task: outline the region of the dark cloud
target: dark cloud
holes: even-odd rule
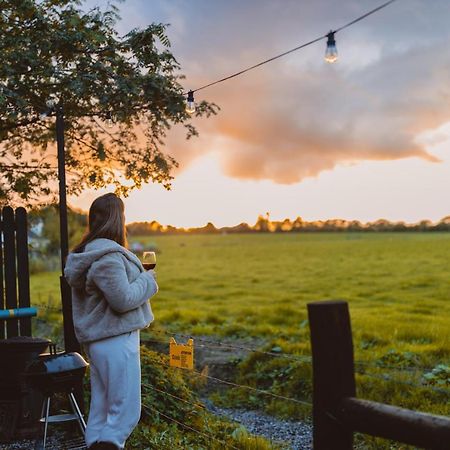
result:
[[[253,179],[269,179],[281,183],[294,183],[343,163],[367,160],[384,160],[417,157],[433,162],[438,161],[415,140],[421,132],[435,128],[450,120],[450,53],[446,51],[450,43],[450,34],[447,23],[450,11],[449,1],[424,2],[412,0],[406,2],[397,2],[363,22],[336,35],[341,60],[332,67],[323,62],[324,41],[243,76],[197,93],[197,97],[217,102],[223,108],[218,117],[197,123],[202,138],[184,142],[182,130],[174,130],[168,141],[168,150],[185,167],[200,154],[218,152],[224,170],[229,176]],[[333,2],[329,0],[316,2],[281,1],[211,2],[199,1],[191,2],[170,2],[169,6],[160,3],[160,14],[177,26],[173,31],[175,52],[183,65],[189,88],[194,88],[319,35],[374,7],[374,1]],[[159,19],[149,14],[149,21]]]

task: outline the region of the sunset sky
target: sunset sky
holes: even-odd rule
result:
[[[415,222],[423,218],[436,221],[450,213],[450,26],[450,1],[398,0],[390,6],[336,35],[339,59],[333,66],[324,62],[325,40],[234,79],[199,92],[195,97],[217,103],[222,109],[214,118],[194,121],[201,137],[185,142],[183,130],[174,129],[168,137],[165,151],[180,162],[171,192],[152,184],[126,198],[127,221],[153,220],[179,226],[198,226],[210,221],[219,226],[236,224],[243,221],[254,223],[258,215],[269,212],[274,220],[301,216],[307,220],[338,218],[368,221],[382,218]],[[193,89],[304,43],[344,24],[380,4],[382,0],[244,0],[129,0],[119,4],[122,18],[118,29],[120,33],[155,22],[171,23],[168,33],[174,54],[181,64],[186,89]],[[86,209],[99,192],[88,191],[70,204]],[[89,0],[86,5],[105,5],[107,1]]]

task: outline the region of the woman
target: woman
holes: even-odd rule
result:
[[[123,449],[127,439],[140,419],[141,401],[140,385],[141,379],[139,345],[139,330],[148,326],[154,320],[148,300],[158,291],[153,270],[145,271],[139,259],[126,248],[126,233],[123,201],[113,194],[107,194],[95,199],[89,211],[89,228],[87,233],[68,256],[65,269],[65,276],[72,289],[72,303],[75,334],[85,350],[90,362],[91,400],[85,438],[88,449]]]

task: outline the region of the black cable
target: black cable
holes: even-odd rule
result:
[[[282,57],[321,40],[326,38],[327,36],[326,34],[306,43],[268,59],[245,69],[216,81],[203,86],[191,91],[196,92],[214,85],[230,79],[240,75],[263,65],[267,63]]]
[[[286,55],[296,51],[313,44],[323,39],[327,38],[329,33],[328,33],[305,43],[300,45],[292,49],[270,58],[238,72],[232,74],[228,76],[207,84],[198,88],[189,91],[194,93],[230,79],[236,77],[256,68],[280,58]],[[340,27],[330,32],[336,33],[360,21],[378,11],[386,7],[392,3],[397,0],[389,0],[383,4],[359,17]],[[186,95],[189,93],[187,91],[182,95]]]
[[[336,33],[360,21],[372,14],[380,10],[397,0],[390,0],[363,15],[357,18],[335,30],[334,29],[334,33]]]

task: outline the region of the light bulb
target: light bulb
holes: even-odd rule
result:
[[[40,112],[39,117],[40,120],[45,120],[46,118],[51,116],[55,111],[55,109],[59,102],[59,99],[54,95],[50,95],[48,99],[45,102],[46,107],[45,110]]]
[[[327,36],[327,45],[325,55],[325,61],[329,63],[333,63],[337,61],[338,57],[338,55],[335,38],[334,37],[334,32],[330,31]]]
[[[112,118],[111,112],[109,110],[106,114],[106,118],[105,122],[107,127],[110,129],[114,127],[114,122]]]
[[[186,108],[186,112],[190,114],[192,114],[195,112],[196,108],[195,102],[194,99],[194,92],[191,90],[190,90],[187,95]]]
[[[56,108],[59,103],[59,98],[55,95],[51,94],[49,97],[46,101],[47,110],[44,114],[50,115],[50,114],[54,112]]]
[[[51,96],[46,102],[46,106],[50,109],[54,109],[57,103],[57,101],[56,97]]]

